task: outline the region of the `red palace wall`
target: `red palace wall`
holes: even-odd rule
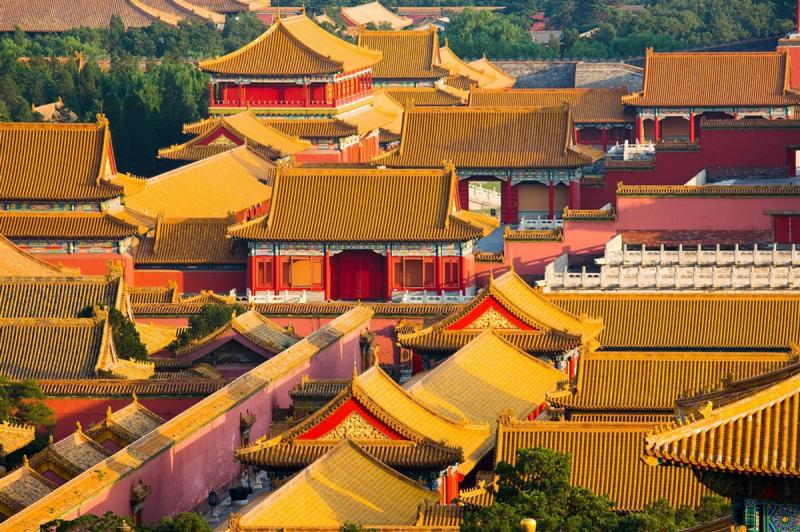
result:
[[[312,149],[297,153],[294,157],[297,162],[310,163],[325,163],[336,162],[340,163],[355,162],[368,162],[380,153],[379,139],[378,135],[363,139],[357,144],[348,147],[343,150],[332,150]]]
[[[130,274],[133,267],[133,260],[131,256],[127,254],[112,253],[82,254],[40,254],[36,253],[35,257],[55,265],[62,265],[67,268],[79,268],[82,275],[106,275],[108,272],[108,265],[109,261],[116,263],[121,261],[127,277],[131,278]]]
[[[605,188],[582,187],[581,195],[582,208],[590,209],[599,208],[608,203],[615,203],[617,182],[622,181],[626,184],[683,184],[703,170],[718,168],[771,168],[784,169],[787,165],[787,146],[800,144],[800,129],[784,128],[774,129],[731,129],[727,130],[711,129],[702,130],[700,137],[700,149],[696,151],[658,151],[655,159],[656,167],[652,170],[608,170],[605,174]]]
[[[133,277],[133,287],[166,287],[169,281],[175,281],[179,293],[198,293],[202,290],[212,290],[218,293],[227,294],[230,290],[235,288],[240,295],[245,293],[247,282],[246,270],[232,271],[224,270],[218,271],[206,270],[188,271],[160,269],[135,269]]]
[[[53,430],[54,441],[57,441],[73,433],[76,427],[76,421],[80,422],[84,430],[105,418],[107,407],[110,406],[115,411],[131,403],[132,398],[58,398],[52,397],[45,400],[46,405],[53,410],[57,422]],[[152,399],[144,398],[139,399],[142,404],[166,420],[170,419],[202,399],[202,397],[165,397]]]

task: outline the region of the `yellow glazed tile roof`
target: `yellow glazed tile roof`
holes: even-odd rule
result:
[[[711,401],[701,404],[685,423],[663,427],[646,437],[644,451],[653,466],[659,462],[688,465],[693,468],[715,470],[734,473],[755,474],[783,477],[800,477],[800,441],[798,405],[800,405],[800,374],[795,374],[765,388],[758,390],[731,403],[718,407]]]
[[[233,218],[178,218],[176,219],[159,219],[153,232],[149,235],[140,239],[135,252],[135,262],[143,264],[242,264],[246,262],[247,250],[243,243],[232,240],[226,237],[228,229],[234,222]]]
[[[255,464],[263,468],[289,468],[304,467],[338,444],[343,437],[351,439],[372,456],[393,467],[400,468],[423,469],[442,468],[461,461],[464,457],[461,448],[454,444],[445,444],[418,431],[416,427],[407,425],[398,419],[392,411],[386,410],[359,385],[358,378],[348,382],[338,394],[324,406],[283,433],[268,440],[264,438],[251,445],[236,450],[236,459],[245,464]],[[351,414],[321,437],[313,439],[298,438],[316,427],[350,401],[354,401],[382,423],[397,433],[402,439],[397,440],[381,437],[371,431],[362,433],[364,418],[359,414]],[[355,417],[355,430],[347,427],[351,417]],[[344,436],[329,434],[344,427]]]
[[[400,104],[404,105],[412,103],[416,106],[438,106],[461,105],[467,102],[454,93],[436,86],[437,87],[388,87],[375,89],[376,95],[380,93],[386,94]]]
[[[597,347],[596,339],[603,329],[602,320],[579,316],[564,309],[545,298],[543,293],[527,284],[513,269],[496,279],[491,278],[489,283],[471,302],[430,326],[411,332],[398,335],[398,342],[404,346],[433,350],[450,349],[454,346],[463,347],[487,327],[468,327],[461,330],[447,330],[450,326],[469,315],[489,299],[493,299],[514,316],[534,330],[525,330],[507,328],[496,332],[518,348],[527,351],[558,351],[584,345],[590,348]]]
[[[153,217],[160,215],[169,218],[223,218],[266,200],[270,199],[270,187],[266,184],[274,174],[274,164],[262,158],[247,147],[240,147],[222,154],[193,163],[149,179],[145,187],[140,191],[125,197],[124,202],[126,207]]]
[[[643,90],[623,98],[626,104],[634,106],[660,107],[771,106],[798,105],[800,97],[789,88],[789,58],[786,51],[772,52],[725,52],[719,53],[699,52],[655,53],[648,47],[645,60]],[[742,76],[746,73],[748,83],[742,83]]]
[[[0,233],[11,239],[85,239],[98,240],[109,239],[118,240],[133,236],[138,233],[138,228],[109,214],[90,212],[53,212],[17,213],[13,211],[0,212]]]
[[[800,338],[800,320],[796,319],[800,311],[800,295],[785,293],[749,293],[604,294],[582,294],[550,293],[543,296],[565,310],[577,314],[584,313],[602,318],[605,326],[598,339],[604,347],[632,349],[639,348],[667,349],[671,348],[690,349],[695,348],[776,350],[785,352],[790,343]]]
[[[393,416],[398,422],[408,427],[412,427],[419,433],[433,441],[461,448],[465,459],[458,465],[460,473],[465,474],[472,470],[480,459],[493,447],[492,432],[488,423],[480,423],[464,418],[454,418],[443,414],[431,406],[412,396],[378,367],[374,367],[358,376],[357,385],[376,405]]]
[[[84,433],[78,424],[76,432],[55,443],[51,440],[48,446],[30,459],[30,465],[37,471],[43,474],[48,470],[52,471],[65,480],[68,480],[107,458],[111,453]]]
[[[550,403],[556,406],[566,406],[572,411],[645,411],[656,410],[671,413],[674,408],[675,399],[691,391],[700,391],[720,384],[723,380],[735,378],[740,379],[759,375],[787,365],[791,359],[787,353],[730,352],[719,353],[699,352],[592,352],[580,357],[576,391],[553,394]]]
[[[273,197],[268,215],[233,227],[228,231],[231,236],[238,239],[284,241],[369,241],[376,242],[399,241],[467,241],[484,236],[488,229],[471,223],[460,211],[456,195],[456,177],[452,168],[441,170],[395,170],[364,168],[324,168],[299,167],[278,169],[273,187]]]
[[[399,150],[374,158],[375,164],[399,167],[436,167],[449,160],[458,168],[574,168],[591,164],[602,156],[602,152],[573,145],[573,118],[568,106],[553,108],[521,107],[414,107],[406,109]]]
[[[57,488],[55,484],[32,469],[25,459],[24,465],[0,478],[0,507],[6,507],[12,514],[22,510]]]
[[[53,276],[61,277],[66,276],[73,276],[78,274],[79,270],[68,269],[48,263],[30,254],[23,251],[4,236],[0,234],[0,277],[5,276],[34,276],[38,277]]]
[[[269,125],[286,134],[303,139],[338,139],[353,136],[358,134],[357,126],[349,124],[341,120],[333,119],[268,119],[266,121]]]
[[[713,493],[697,480],[689,469],[650,467],[642,461],[642,442],[646,434],[654,425],[635,423],[587,423],[544,421],[532,422],[500,421],[497,436],[496,462],[515,463],[517,449],[542,447],[570,455],[570,482],[574,485],[584,487],[600,495],[606,495],[614,502],[616,511],[641,511],[647,504],[664,497],[675,507],[682,505],[697,506],[701,497]]]
[[[166,451],[171,445],[182,442],[201,428],[213,422],[247,398],[262,392],[265,386],[301,366],[309,363],[320,350],[348,334],[366,327],[373,314],[372,310],[365,306],[359,306],[336,318],[290,348],[260,365],[168,421],[129,446],[58,488],[51,494],[30,505],[3,524],[11,530],[37,531],[41,523],[63,516],[89,498],[108,488],[125,476],[132,474],[141,464]]]
[[[168,325],[152,324],[137,322],[135,326],[142,342],[147,349],[147,353],[151,355],[167,348],[176,338],[178,333],[178,327]]]
[[[382,100],[381,105],[374,105],[365,106],[344,116],[339,117],[341,120],[355,128],[359,135],[364,135],[380,128],[390,129],[399,134],[401,128],[403,108],[390,99],[383,97],[377,97]],[[377,104],[377,98],[373,101]]]
[[[360,26],[365,26],[370,23],[378,27],[384,24],[389,24],[392,30],[401,30],[413,24],[413,20],[407,17],[399,16],[384,6],[379,2],[376,1],[355,6],[345,7],[341,7],[341,15],[347,19],[355,25]],[[368,48],[379,49],[369,45]],[[397,32],[400,33],[408,33],[406,32]]]
[[[373,78],[377,80],[436,80],[441,79],[448,75],[448,71],[440,66],[438,36],[434,27],[430,29],[417,31],[391,31],[381,30],[375,31],[361,30],[357,39],[360,46],[383,52],[383,58],[373,68]]]
[[[0,455],[7,455],[29,444],[35,437],[35,426],[21,424],[10,422],[3,420],[0,424]]]
[[[515,80],[506,74],[497,72],[496,68],[488,69],[484,65],[474,66],[466,63],[462,60],[451,50],[446,41],[444,46],[440,48],[440,58],[442,67],[448,70],[451,75],[467,78],[473,82],[480,88],[500,89],[505,88],[509,88],[514,85]]]
[[[424,503],[436,503],[439,498],[438,493],[429,490],[374,458],[350,440],[344,440],[269,496],[264,501],[242,516],[238,524],[238,530],[272,527],[286,529],[301,527],[339,527],[346,522],[358,523],[366,527],[400,525],[414,525],[417,521],[419,504]]]
[[[476,107],[519,106],[525,107],[530,106],[550,107],[562,105],[565,101],[573,107],[575,123],[624,123],[633,121],[633,115],[627,113],[621,99],[627,92],[627,87],[609,88],[532,89],[513,89],[499,90],[477,89],[470,92],[469,104]]]
[[[408,393],[419,400],[438,409],[448,416],[465,418],[494,425],[500,412],[511,408],[517,417],[524,417],[544,402],[546,393],[556,389],[556,385],[566,377],[564,373],[520,350],[499,335],[492,329],[488,329],[407,388]]]
[[[485,53],[482,58],[468,63],[469,66],[480,71],[486,75],[493,76],[495,77],[495,81],[491,84],[492,88],[506,88],[513,87],[516,81],[516,79],[498,67],[493,63],[487,59]]]
[[[248,110],[237,114],[211,118],[184,127],[184,132],[197,131],[196,137],[184,143],[159,150],[159,157],[171,159],[186,160],[199,160],[208,156],[215,148],[222,153],[235,147],[232,142],[215,145],[214,141],[206,142],[211,136],[220,130],[226,131],[250,146],[261,147],[270,159],[279,159],[305,150],[310,147],[310,143],[288,135],[273,127]]]
[[[108,183],[105,178],[113,174],[109,158],[110,148],[110,130],[106,118],[101,118],[97,124],[0,123],[0,197],[6,200],[57,201],[102,201],[121,195],[121,189]]]
[[[120,280],[109,280],[103,277],[87,277],[0,277],[0,318],[77,318],[81,312],[98,304],[116,307],[121,294],[122,288]]]
[[[349,43],[333,35],[302,14],[278,19],[264,34],[242,48],[224,56],[200,62],[198,67],[204,71],[221,74],[261,75],[266,76],[288,76],[320,74],[332,74],[359,71],[370,67],[381,59],[381,53],[365,49]]]
[[[164,423],[164,419],[148,409],[138,401],[134,395],[131,403],[116,411],[112,411],[110,405],[104,419],[86,430],[86,434],[95,439],[99,437],[106,431],[110,432],[128,444],[132,443],[148,433],[154,430]]]

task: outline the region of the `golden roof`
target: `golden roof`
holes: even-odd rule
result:
[[[177,349],[174,353],[178,356],[185,356],[195,352],[209,344],[227,332],[234,331],[240,334],[269,353],[277,354],[299,341],[298,337],[252,309],[240,315],[234,315],[228,323],[218,328],[202,338],[195,340],[189,344]]]
[[[690,469],[666,468],[653,468],[642,462],[642,441],[646,433],[654,428],[652,424],[630,423],[588,423],[545,421],[524,422],[518,421],[501,421],[497,431],[496,463],[502,461],[512,464],[516,463],[516,450],[538,447],[543,447],[570,455],[570,483],[588,489],[599,495],[607,495],[615,504],[616,511],[640,511],[647,505],[658,499],[666,499],[675,507],[682,505],[697,506],[702,496],[713,493],[696,479]]]
[[[515,83],[515,80],[495,67],[488,68],[482,63],[475,66],[466,63],[462,60],[451,50],[445,41],[445,45],[440,48],[440,58],[442,67],[448,70],[451,75],[467,78],[474,82],[480,88],[499,89],[512,87]]]
[[[33,276],[40,277],[55,276],[60,277],[77,275],[79,271],[50,264],[22,250],[4,236],[0,234],[0,277],[5,276]]]
[[[246,399],[260,393],[272,382],[311,363],[322,349],[340,340],[344,336],[364,328],[373,315],[373,311],[364,306],[359,306],[336,318],[290,348],[260,365],[166,422],[155,430],[150,432],[129,446],[95,466],[90,474],[82,474],[61,486],[53,493],[28,506],[2,525],[12,530],[38,530],[41,523],[63,516],[99,492],[108,489],[122,478],[134,473],[142,464],[167,451],[173,446],[185,441],[199,430],[217,420]]]
[[[26,459],[24,464],[20,467],[0,478],[0,512],[7,517],[22,510],[48,494],[56,488],[56,484],[41,475],[31,468]]]
[[[360,386],[358,378],[346,384],[344,389],[324,406],[283,433],[268,440],[263,438],[254,444],[236,450],[236,459],[245,464],[256,464],[263,468],[287,468],[304,467],[338,444],[345,437],[357,442],[366,452],[392,467],[405,468],[442,468],[462,460],[464,454],[458,446],[441,442],[441,435],[435,439],[398,419],[392,411],[385,409]],[[403,439],[389,439],[359,413],[351,413],[323,436],[313,439],[307,439],[300,437],[333,416],[338,410],[351,401],[355,402],[381,423],[399,435]],[[344,428],[344,437],[336,432]]]
[[[263,148],[262,153],[266,153],[270,159],[279,159],[305,150],[310,147],[310,143],[283,133],[255,115],[248,110],[232,115],[225,115],[218,117],[212,117],[200,122],[184,126],[184,132],[197,131],[196,137],[182,144],[159,150],[159,157],[170,159],[187,160],[201,160],[213,154],[223,153],[235,147],[235,143],[231,142],[216,144],[210,138],[221,130],[226,131],[250,146]]]
[[[413,24],[413,19],[406,17],[399,16],[381,4],[380,2],[376,1],[355,6],[342,7],[340,12],[342,16],[356,26],[365,26],[369,24],[373,24],[377,27],[388,24],[392,30],[401,30]],[[380,49],[372,46],[366,46],[372,49]],[[407,32],[396,32],[399,33],[409,33]]]
[[[438,501],[439,494],[425,488],[374,458],[350,440],[344,440],[277,490],[268,496],[265,500],[243,515],[234,530],[245,530],[270,528],[293,529],[298,527],[333,528],[337,530],[345,522],[358,523],[368,528],[372,526],[413,525],[417,522],[419,504],[426,502],[431,504]]]
[[[403,108],[391,99],[381,95],[374,98],[373,105],[364,106],[340,118],[342,121],[355,128],[359,135],[364,135],[381,128],[388,129],[393,131],[399,134],[401,129]]]
[[[345,41],[328,32],[316,24],[304,14],[295,16],[280,18],[262,35],[242,48],[224,56],[199,62],[199,68],[208,72],[223,74],[291,76],[295,75],[330,74],[359,71],[370,67],[381,59],[381,53],[356,46]]]
[[[112,174],[110,129],[106,119],[102,116],[96,124],[15,123],[9,122],[0,123],[0,177],[2,181],[0,196],[5,200],[56,201],[102,201],[121,195],[122,190],[104,180]]]
[[[168,325],[152,324],[136,322],[135,327],[139,335],[142,342],[145,346],[149,355],[156,353],[165,349],[176,339],[179,327]]]
[[[0,277],[0,318],[75,318],[88,308],[98,305],[109,307],[118,307],[118,301],[122,293],[121,279],[109,280],[103,277]]]
[[[278,130],[286,134],[303,139],[338,139],[353,136],[358,134],[358,127],[337,119],[322,119],[267,119],[266,123]]]
[[[645,59],[643,90],[622,98],[626,104],[634,106],[661,107],[772,106],[798,105],[800,97],[790,88],[789,73],[789,57],[785,50],[776,52],[698,52],[655,53],[648,47]],[[748,83],[742,83],[743,72],[747,75]]]
[[[399,150],[374,158],[376,164],[399,167],[438,167],[445,161],[451,161],[458,168],[573,168],[591,164],[602,156],[602,151],[573,145],[573,122],[571,110],[566,106],[555,108],[511,107],[412,107],[406,109]]]
[[[164,419],[151,411],[139,402],[134,394],[134,399],[131,403],[116,411],[112,411],[110,405],[104,419],[86,430],[86,434],[96,440],[100,440],[104,432],[108,431],[117,437],[123,443],[130,444],[154,430],[164,423]]]
[[[496,279],[490,278],[490,283],[467,304],[434,324],[406,334],[398,334],[398,342],[405,347],[414,347],[430,350],[448,350],[463,347],[490,326],[479,321],[489,310],[474,319],[473,324],[456,330],[450,329],[454,324],[465,319],[491,299],[532,329],[527,330],[507,324],[494,331],[518,348],[527,351],[559,351],[582,345],[592,348],[597,347],[596,339],[603,329],[603,321],[578,316],[554,304],[544,297],[543,293],[527,284],[513,269]]]
[[[458,466],[460,473],[465,474],[472,470],[478,462],[493,446],[491,429],[488,423],[481,423],[461,417],[451,417],[411,395],[387,375],[383,370],[376,366],[358,376],[357,383],[359,388],[373,403],[393,417],[397,423],[410,427],[431,441],[443,443],[448,446],[461,448],[465,459]]]
[[[467,103],[465,99],[460,97],[456,92],[445,89],[446,85],[438,85],[434,87],[388,87],[378,88],[374,91],[376,95],[382,93],[387,95],[402,105],[412,104],[416,106],[437,106],[460,105]]]
[[[603,293],[585,294],[549,293],[542,296],[569,312],[602,317],[605,327],[598,339],[604,348],[691,349],[695,348],[776,350],[784,353],[790,343],[800,338],[800,320],[796,320],[800,307],[800,295],[787,293]]]
[[[800,458],[797,453],[800,446],[798,408],[800,401],[800,374],[795,374],[719,407],[711,401],[704,402],[695,409],[686,423],[667,426],[647,435],[645,439],[645,453],[652,465],[661,462],[689,465],[694,468],[740,473],[788,477],[800,477]]]
[[[10,422],[3,420],[0,424],[0,455],[7,455],[29,444],[34,439],[36,432],[34,426]]]
[[[457,178],[452,168],[441,170],[395,170],[364,168],[324,168],[299,167],[278,169],[273,187],[273,197],[268,215],[233,227],[228,231],[231,237],[252,240],[290,241],[372,241],[379,242],[402,241],[465,241],[479,238],[487,233],[486,229],[473,223],[469,215],[460,210],[457,198]]]
[[[493,329],[488,329],[407,388],[410,395],[449,416],[494,424],[500,411],[512,409],[518,417],[524,417],[544,402],[546,393],[556,389],[556,385],[566,377],[564,373],[520,350],[503,338]]]
[[[699,391],[719,384],[725,379],[750,377],[762,374],[787,365],[790,360],[789,354],[749,352],[730,352],[720,353],[698,352],[592,352],[581,356],[576,386],[576,390],[550,395],[550,403],[556,406],[566,406],[572,411],[663,411],[670,414],[673,410],[675,399],[689,391]]]
[[[68,480],[97,464],[112,454],[106,449],[85,434],[84,434],[79,424],[76,432],[55,443],[51,440],[48,446],[30,459],[30,466],[41,474],[51,471],[64,480]]]
[[[0,233],[11,239],[111,239],[118,240],[133,236],[138,233],[138,228],[109,214],[97,212],[34,212],[18,213],[14,211],[0,212]]]
[[[178,218],[174,219],[159,219],[152,234],[140,239],[135,252],[135,261],[140,264],[245,264],[247,255],[246,245],[226,238],[228,229],[234,222],[234,218]]]
[[[575,123],[625,123],[633,121],[633,116],[626,112],[625,107],[622,102],[622,97],[628,92],[625,86],[615,88],[578,88],[556,89],[509,89],[499,90],[477,89],[470,91],[469,105],[478,107],[519,106],[525,107],[532,106],[550,107],[562,105],[565,101],[573,107],[574,119]]]
[[[147,184],[141,191],[125,196],[124,203],[127,208],[155,217],[159,215],[169,218],[223,218],[269,199],[272,191],[265,183],[272,180],[275,164],[262,158],[247,147],[241,147],[176,169],[147,180]]]
[[[179,299],[176,283],[171,283],[167,286],[162,288],[158,287],[126,287],[126,292],[129,298],[131,305],[154,304],[164,304],[177,303]]]
[[[800,196],[800,185],[748,185],[744,184],[738,185],[627,185],[618,180],[617,187],[617,197],[720,197],[743,196],[749,197],[770,196]]]
[[[383,55],[382,59],[373,67],[373,80],[398,80],[443,79],[449,72],[440,66],[438,35],[436,30],[432,25],[429,30],[411,31],[387,31],[383,30],[371,31],[360,29],[358,37],[358,45],[368,48],[381,51]]]
[[[505,88],[512,87],[516,83],[516,79],[501,69],[495,64],[488,60],[484,53],[483,58],[467,63],[469,66],[480,71],[486,75],[495,77],[495,81],[491,85],[496,88],[505,87]]]

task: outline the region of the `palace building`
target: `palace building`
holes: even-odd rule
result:
[[[452,167],[436,170],[395,170],[362,168],[302,167],[277,168],[268,214],[232,227],[227,231],[233,239],[248,242],[248,287],[250,297],[263,301],[311,300],[393,300],[412,296],[441,298],[449,294],[457,298],[474,292],[473,243],[496,226],[492,220],[460,209],[456,193],[457,175]]]
[[[598,150],[575,144],[573,133],[574,116],[570,107],[563,106],[554,108],[524,107],[412,107],[406,109],[399,148],[375,159],[374,164],[397,168],[436,168],[444,161],[452,161],[458,172],[461,205],[468,205],[469,180],[501,182],[501,222],[515,225],[521,216],[556,219],[565,206],[580,208],[580,184],[583,168],[593,165],[603,155]]]
[[[3,185],[0,191],[0,233],[26,251],[36,254],[52,263],[78,269],[87,274],[105,274],[108,261],[122,261],[129,265],[126,253],[138,231],[136,227],[108,213],[119,202],[124,190],[111,182],[117,172],[108,121],[101,114],[96,124],[49,124],[5,123],[0,126],[0,173],[3,177]]]
[[[795,118],[800,96],[793,91],[790,85],[789,58],[788,52],[656,53],[648,47],[645,59],[643,90],[623,98],[623,103],[636,109],[636,128],[638,140],[668,141],[673,140],[695,142],[698,122],[703,118],[745,118],[780,119]],[[742,83],[741,74],[748,72],[748,80]]]
[[[360,30],[358,36],[358,44],[369,49],[381,51],[382,59],[373,66],[373,82],[377,86],[431,87],[444,80],[450,72],[441,65],[439,41],[436,29],[432,25],[428,30],[414,31]]]

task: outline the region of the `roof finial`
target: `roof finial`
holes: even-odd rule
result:
[[[509,272],[515,273],[515,268],[513,260],[509,261]]]
[[[131,395],[133,403],[138,403],[138,398],[136,393],[134,392],[133,391]]]
[[[110,405],[107,406],[106,415],[106,420],[108,421],[111,419],[112,415],[112,409]]]
[[[29,468],[29,460],[26,454],[24,454],[23,457],[23,467],[28,468]]]
[[[304,15],[306,14],[306,10],[304,2],[301,6],[301,14]]]
[[[48,447],[52,447],[54,443],[54,439],[52,434],[50,434],[48,438]]]
[[[82,433],[82,426],[80,422],[81,421],[76,421],[76,432],[81,433]]]

